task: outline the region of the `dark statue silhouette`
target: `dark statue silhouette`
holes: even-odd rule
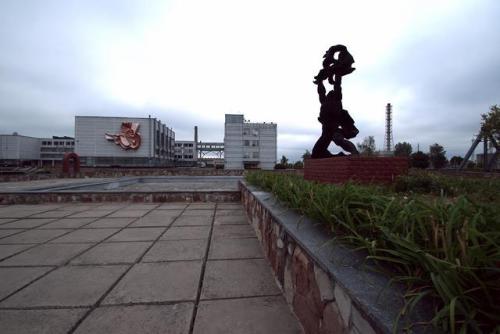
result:
[[[320,112],[318,119],[322,126],[322,133],[313,148],[311,158],[325,158],[335,156],[328,151],[328,147],[332,141],[346,151],[352,154],[359,154],[354,144],[348,140],[355,137],[359,132],[347,110],[344,110],[342,104],[342,92],[341,85],[343,76],[351,73],[356,69],[352,67],[354,59],[345,46],[341,45],[334,45],[324,55],[323,67],[315,78],[314,82],[317,86],[317,89],[321,105]],[[327,93],[323,81],[327,79],[333,85],[333,89]],[[341,152],[336,156],[341,156],[345,153]],[[334,55],[338,53],[337,59]]]

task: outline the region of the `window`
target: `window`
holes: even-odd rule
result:
[[[258,147],[259,145],[259,141],[255,140],[256,141],[252,141],[252,146],[254,147]]]
[[[259,158],[259,152],[253,152],[252,154],[252,158]]]
[[[248,140],[244,140],[244,146],[250,146],[250,141]]]

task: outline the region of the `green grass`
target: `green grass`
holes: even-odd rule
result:
[[[404,283],[407,287],[406,304],[401,314],[408,312],[424,297],[434,302],[435,316],[431,323],[435,326],[452,333],[488,333],[500,330],[500,217],[500,208],[495,201],[478,201],[484,194],[479,195],[480,189],[465,196],[459,194],[461,187],[475,188],[466,181],[460,181],[457,186],[451,181],[449,189],[456,189],[451,197],[445,196],[450,192],[438,190],[439,196],[430,196],[434,191],[418,190],[413,186],[408,186],[403,193],[394,192],[396,187],[366,186],[349,183],[340,186],[320,184],[303,180],[301,176],[287,175],[265,172],[253,172],[245,176],[248,182],[273,193],[282,203],[301,214],[323,223],[341,240],[367,252],[367,257],[393,276],[391,281]]]

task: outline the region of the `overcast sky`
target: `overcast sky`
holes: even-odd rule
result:
[[[490,105],[500,104],[500,0],[339,1],[211,0],[148,1],[140,0],[0,0],[0,133],[18,133],[30,136],[74,135],[74,115],[156,117],[174,129],[177,139],[192,139],[192,127],[198,124],[201,141],[223,141],[224,113],[240,113],[253,122],[274,122],[278,124],[278,159],[283,153],[293,161],[313,146],[321,131],[317,118],[320,106],[312,79],[320,68],[323,54],[333,44],[345,44],[355,59],[357,70],[343,80],[344,106],[355,120],[360,132],[353,142],[361,142],[365,136],[373,135],[378,149],[383,147],[385,106],[388,101],[394,105],[394,142],[406,141],[426,152],[434,141],[444,146],[448,156],[465,154],[479,128],[480,114],[488,111]]]

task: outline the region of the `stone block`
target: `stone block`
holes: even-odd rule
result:
[[[350,298],[347,294],[343,288],[342,288],[337,284],[336,283],[334,290],[335,301],[339,310],[345,327],[349,327],[350,317],[351,319],[352,302]]]
[[[51,241],[53,243],[82,243],[99,242],[105,239],[114,233],[118,231],[118,229],[79,229]],[[55,231],[53,230],[42,230],[45,231]]]
[[[328,274],[316,265],[314,267],[314,272],[315,280],[319,290],[321,301],[324,302],[333,301],[335,297],[334,296],[334,286],[333,281],[328,275]]]
[[[179,240],[200,239],[207,239],[209,234],[210,228],[209,226],[187,226],[183,227],[170,227],[160,239],[161,240]]]
[[[25,244],[42,243],[62,235],[69,232],[69,230],[57,229],[50,229],[45,230],[30,230],[14,235],[8,236],[0,240],[0,244]]]
[[[254,230],[248,225],[219,225],[214,227],[212,238],[215,239],[240,238],[254,238],[255,234]]]
[[[226,239],[222,239],[212,240],[211,247],[209,255],[209,259],[234,259],[257,258],[263,258],[262,248],[261,248],[260,244],[256,238],[246,238],[238,239],[228,238]]]
[[[340,312],[337,306],[334,302],[330,302],[326,304],[326,305],[323,311],[322,320],[321,318],[319,333],[322,334],[342,334],[346,332],[346,328],[343,322],[341,317]]]
[[[375,330],[373,328],[370,324],[361,314],[356,308],[357,307],[352,307],[352,324],[360,333],[365,334],[376,334]]]
[[[49,271],[54,268],[48,267],[31,267],[29,268],[0,268],[0,299],[4,298],[8,295]]]
[[[126,228],[115,234],[106,241],[109,242],[113,242],[142,241],[152,241],[159,237],[165,230],[167,228],[159,227],[146,227],[142,228]]]

